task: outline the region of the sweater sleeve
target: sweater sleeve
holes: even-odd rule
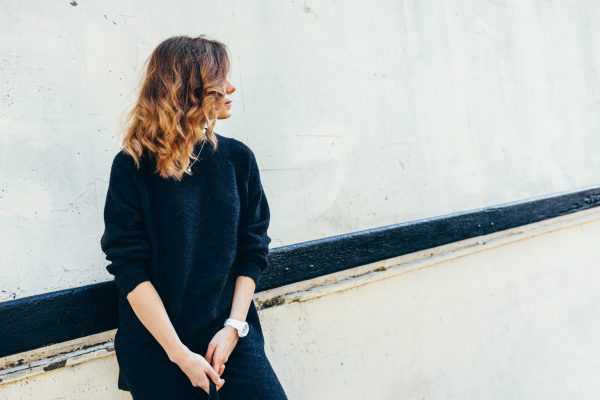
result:
[[[110,174],[109,183],[104,210],[104,232],[101,238],[101,247],[106,256],[106,260],[110,262],[106,267],[107,272],[115,276],[114,280],[118,290],[125,297],[139,284],[150,279],[146,269],[151,255],[150,243],[147,238],[141,207],[139,194],[131,176],[129,165],[124,165],[126,157],[132,157],[127,154],[119,153],[113,161]]]
[[[238,245],[235,265],[237,269],[237,275],[247,276],[253,279],[257,286],[264,271],[268,266],[269,243],[272,241],[267,232],[270,221],[270,211],[268,202],[261,183],[259,170],[256,159],[252,151],[250,151],[250,170],[248,180],[248,185],[246,205],[241,218],[238,236]]]

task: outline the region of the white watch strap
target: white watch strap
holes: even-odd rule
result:
[[[238,336],[242,337],[245,336],[244,330],[248,331],[247,330],[247,322],[238,320],[231,318],[227,318],[224,323],[224,326],[229,325],[233,327],[237,330],[238,334]]]
[[[225,325],[230,325],[239,330],[243,328],[245,322],[230,318],[227,318],[224,324]]]

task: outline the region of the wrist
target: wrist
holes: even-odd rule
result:
[[[180,343],[180,344],[167,351],[167,353],[169,360],[176,364],[180,364],[190,353],[190,351],[188,347],[182,343]]]
[[[237,329],[230,325],[225,325],[224,328],[230,335],[236,338],[238,338],[239,337]]]

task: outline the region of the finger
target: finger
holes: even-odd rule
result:
[[[212,367],[209,367],[206,372],[207,375],[209,379],[211,379],[217,386],[222,385],[223,382],[224,384],[224,381],[217,373]]]
[[[221,377],[224,371],[224,364],[222,364],[218,370],[215,371],[217,371],[219,376]]]
[[[212,362],[212,358],[216,348],[216,344],[214,342],[210,342],[207,351],[205,358],[210,364]]]
[[[221,357],[217,349],[213,355],[212,362],[213,369],[218,372],[220,369],[222,363],[221,362]]]

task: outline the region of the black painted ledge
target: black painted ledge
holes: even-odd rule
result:
[[[261,291],[390,258],[462,240],[492,233],[600,206],[600,186],[566,192],[493,206],[349,233],[271,249],[269,257],[270,267],[264,274],[256,290]],[[6,356],[110,330],[117,328],[117,291],[113,280],[4,302],[0,304],[0,357]]]

